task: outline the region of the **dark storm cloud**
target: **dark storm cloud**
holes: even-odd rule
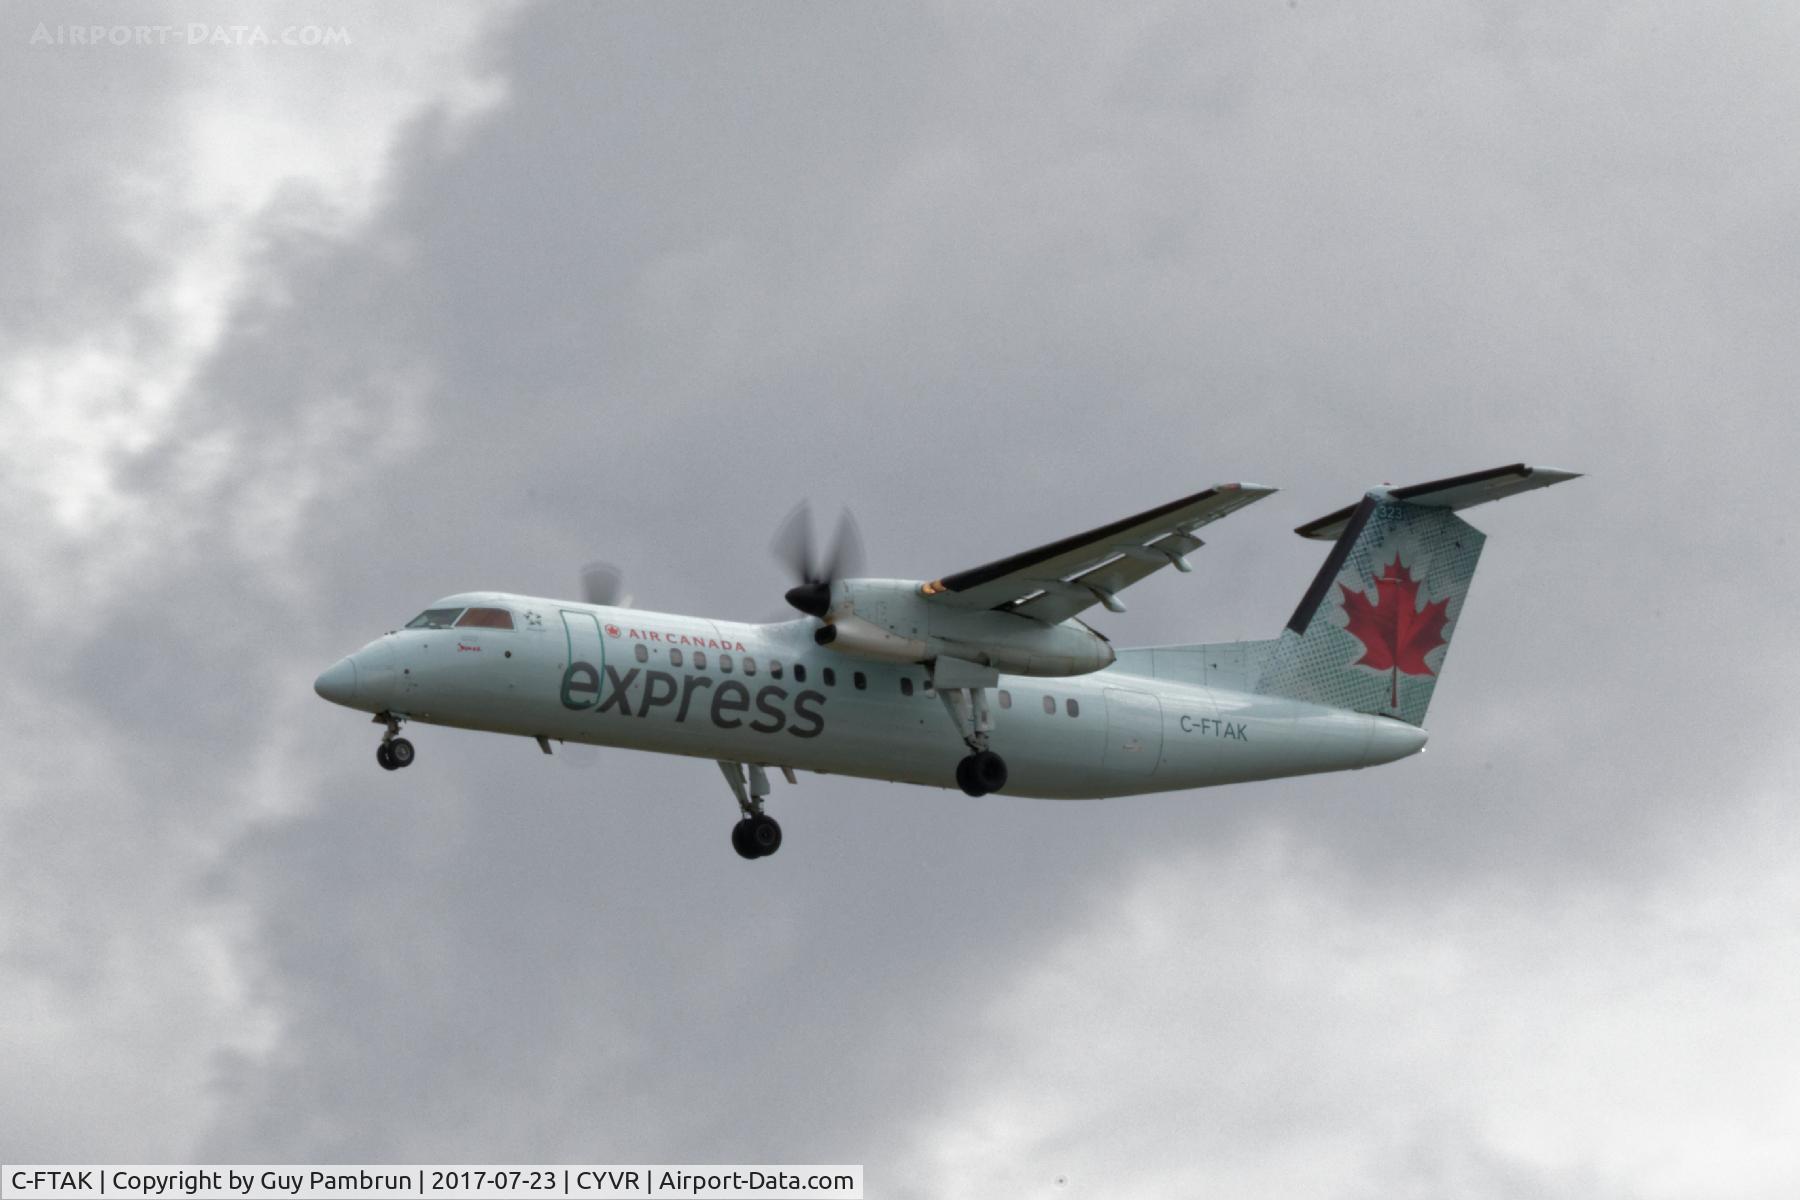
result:
[[[216,1117],[193,1154],[298,1161],[437,1157],[867,1161],[902,1195],[901,1133],[930,1151],[991,1089],[1006,1099],[1008,1062],[970,1076],[992,1042],[1054,1099],[1045,1038],[1080,1040],[1083,1095],[1106,1088],[1088,1161],[1166,1093],[1137,1086],[1135,1029],[1183,1067],[1210,1041],[1254,1077],[1302,1074],[1340,1049],[1266,1047],[1225,998],[1182,1025],[1065,956],[1171,857],[1232,879],[1270,827],[1301,850],[1245,904],[1339,900],[1355,938],[1395,905],[1474,908],[1469,945],[1508,922],[1509,882],[1527,879],[1548,911],[1593,887],[1651,894],[1697,825],[1792,777],[1777,705],[1793,656],[1768,642],[1794,569],[1769,543],[1796,432],[1777,407],[1797,364],[1776,323],[1792,290],[1791,175],[1774,125],[1792,85],[1750,35],[1676,39],[1638,23],[1420,13],[1376,31],[1311,9],[959,11],[625,7],[530,9],[491,55],[513,96],[450,153],[427,118],[396,150],[391,202],[352,241],[293,230],[262,245],[257,270],[282,284],[245,302],[170,434],[125,477],[148,504],[180,488],[192,444],[221,431],[235,449],[178,572],[149,573],[70,654],[36,658],[32,678],[107,732],[112,774],[72,780],[65,804],[128,787],[153,839],[243,806],[265,814],[182,884],[244,914],[238,969],[270,1029],[205,1057]],[[1213,530],[1191,576],[1151,581],[1105,629],[1122,644],[1273,635],[1322,555],[1286,531],[1386,478],[1400,483],[1524,458],[1591,472],[1589,479],[1473,514],[1490,546],[1432,715],[1432,752],[1384,771],[1097,805],[1051,805],[809,776],[773,797],[790,842],[778,859],[746,868],[725,847],[732,803],[713,765],[611,751],[546,762],[530,742],[420,730],[421,764],[399,777],[374,769],[374,728],[310,698],[311,673],[445,593],[477,586],[565,594],[589,557],[621,562],[641,605],[755,619],[781,607],[766,539],[797,497],[855,504],[877,574],[931,577],[1234,477],[1287,489]],[[1559,1178],[1424,1113],[1426,1143],[1382,1161],[1401,1180],[1474,1177],[1494,1195]],[[1292,953],[1325,970],[1343,966],[1301,926],[1243,913],[1269,946],[1239,946],[1246,997]],[[1230,952],[1229,917],[1171,926],[1202,945],[1165,977],[1128,956],[1109,961],[1116,977],[1190,988]],[[1337,1093],[1308,1110],[1259,1093],[1270,1124],[1329,1132],[1355,1126]],[[271,481],[293,485],[300,527],[257,557]],[[1394,1039],[1424,1088],[1456,1071],[1456,1052]],[[1233,903],[1198,883],[1134,910],[1154,930],[1182,900]],[[1042,1023],[1011,1023],[1003,1002],[1022,995]],[[1326,978],[1300,1004],[1334,1013]],[[1439,929],[1407,926],[1427,955]]]

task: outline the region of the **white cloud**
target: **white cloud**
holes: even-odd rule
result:
[[[304,51],[231,47],[124,49],[120,53],[180,55],[173,90],[120,88],[114,118],[151,130],[123,161],[72,162],[111,192],[102,202],[42,216],[47,243],[135,251],[154,268],[121,281],[99,316],[58,312],[58,266],[47,268],[46,318],[0,348],[0,511],[9,518],[4,554],[28,630],[58,629],[57,638],[28,638],[7,679],[8,780],[0,815],[0,973],[8,1000],[0,1047],[10,1077],[31,1082],[0,1101],[7,1146],[46,1159],[92,1153],[153,1160],[181,1157],[217,1119],[214,1076],[223,1060],[258,1060],[279,1045],[278,1004],[251,984],[259,959],[248,904],[214,886],[229,847],[259,820],[293,809],[304,782],[290,760],[296,708],[317,703],[301,686],[257,702],[269,719],[255,743],[197,746],[181,738],[218,726],[189,711],[181,730],[135,746],[104,680],[85,703],[70,695],[71,663],[124,581],[193,553],[282,589],[310,494],[360,429],[357,397],[335,396],[291,417],[282,437],[254,442],[225,427],[172,444],[245,303],[280,291],[266,252],[272,237],[297,231],[329,243],[363,234],[388,197],[400,141],[427,115],[452,135],[503,98],[502,82],[478,65],[483,40],[511,6],[347,9],[352,45]],[[175,660],[184,674],[156,691],[172,703],[206,701],[226,677],[191,648]],[[145,497],[128,483],[133,458],[157,449],[177,464],[176,485]],[[402,362],[368,374],[403,417],[423,390],[418,372]],[[93,85],[119,63],[92,49],[62,76]],[[255,476],[222,507],[217,492],[232,462],[254,462]],[[136,656],[104,661],[134,685],[148,667]],[[299,683],[307,669],[265,651],[264,665]],[[81,230],[100,211],[130,214],[124,225]],[[260,11],[232,5],[233,20],[254,23]]]
[[[1006,981],[982,1004],[959,1089],[920,1130],[918,1161],[932,1164],[926,1194],[945,1196],[1412,1195],[1789,1196],[1799,1185],[1800,1038],[1791,1015],[1800,1008],[1800,836],[1773,803],[1746,824],[1708,832],[1649,889],[1545,896],[1520,887],[1476,886],[1458,895],[1375,894],[1280,834],[1147,866],[1119,895],[1098,901],[1081,927]]]
[[[34,537],[11,542],[12,556],[42,563],[46,551],[80,548],[79,578],[44,597],[100,590],[146,560],[147,547],[176,540],[216,480],[215,466],[242,447],[214,444],[191,459],[180,493],[148,505],[120,480],[132,458],[166,441],[245,300],[280,292],[262,256],[272,237],[301,231],[326,240],[351,239],[366,227],[387,196],[399,140],[428,113],[451,136],[505,99],[504,81],[479,66],[479,50],[517,6],[434,5],[427,7],[348,8],[335,20],[309,13],[310,18],[349,29],[351,44],[317,48],[131,47],[117,53],[177,55],[176,86],[163,93],[133,95],[118,119],[142,122],[147,132],[122,161],[77,164],[72,171],[91,170],[107,195],[93,200],[118,221],[111,229],[45,230],[44,239],[142,257],[156,267],[119,294],[101,321],[48,321],[39,336],[12,344],[0,359],[0,413],[9,432],[0,450],[15,510],[30,514]],[[231,6],[232,22],[281,27],[279,6]],[[117,65],[97,50],[83,60],[89,83]],[[93,209],[74,207],[61,223],[92,221]]]

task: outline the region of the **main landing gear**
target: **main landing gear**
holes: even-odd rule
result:
[[[976,797],[1001,790],[1007,782],[1008,774],[1004,760],[995,752],[983,748],[961,759],[956,767],[956,781],[966,794]]]
[[[416,757],[414,747],[408,739],[398,736],[401,719],[390,713],[380,713],[374,719],[376,723],[386,725],[386,730],[375,754],[379,765],[389,771],[401,769],[411,765]]]
[[[749,764],[747,787],[743,765],[736,762],[721,760],[717,763],[738,800],[742,816],[732,829],[731,842],[735,851],[746,860],[773,855],[782,845],[782,831],[780,825],[763,811],[763,801],[770,789],[767,773],[761,765]],[[797,782],[791,768],[781,768],[789,783]]]
[[[1002,790],[1009,775],[1004,760],[988,747],[992,721],[987,700],[987,690],[998,683],[998,674],[993,669],[958,660],[939,657],[932,666],[932,680],[938,696],[955,725],[970,753],[958,762],[955,774],[957,784],[968,795],[977,797]]]

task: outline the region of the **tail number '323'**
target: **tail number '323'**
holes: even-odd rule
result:
[[[604,668],[606,687],[602,688],[601,671],[588,662],[574,661],[564,671],[560,693],[563,706],[574,711],[616,712],[620,716],[647,717],[653,709],[674,707],[673,720],[686,723],[691,710],[709,719],[716,728],[733,729],[743,726],[760,733],[776,734],[784,730],[802,739],[818,736],[824,729],[823,706],[828,697],[814,689],[792,693],[778,685],[767,685],[754,692],[745,684],[735,680],[717,681],[703,674],[677,676],[667,672],[632,668],[622,675],[610,665]],[[636,711],[632,710],[632,688],[641,673],[644,682]],[[696,708],[696,693],[710,689],[710,696],[701,696]]]

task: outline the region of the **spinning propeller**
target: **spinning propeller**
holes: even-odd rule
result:
[[[628,608],[632,606],[632,597],[623,593],[623,575],[619,567],[603,561],[594,561],[583,567],[581,573],[582,595],[587,604]]]
[[[776,557],[800,582],[786,592],[785,598],[792,607],[813,617],[823,617],[830,609],[833,582],[848,576],[854,577],[860,572],[863,556],[860,536],[855,522],[848,510],[843,511],[830,551],[822,561],[815,559],[815,543],[810,505],[803,500],[785,520],[772,541],[771,548]]]

